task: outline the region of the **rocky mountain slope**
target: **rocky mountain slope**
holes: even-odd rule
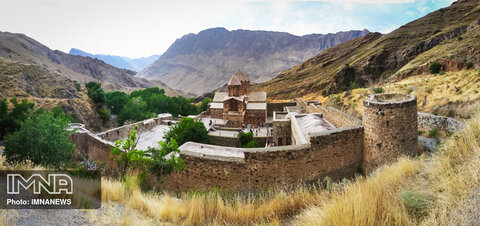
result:
[[[366,35],[370,31],[350,31],[324,35],[320,34],[305,35],[301,37],[281,32],[238,30],[229,31],[224,28],[215,28],[202,31],[197,34],[189,34],[177,39],[161,57],[150,66],[138,73],[139,78],[158,79],[172,88],[199,95],[213,90],[220,87],[226,83],[232,74],[240,70],[248,76],[252,82],[263,82],[272,78],[282,71],[303,62],[327,48],[337,45],[350,39]]]
[[[454,3],[450,6],[431,13],[424,17],[404,25],[388,34],[371,33],[363,37],[351,40],[324,51],[300,65],[283,72],[273,80],[257,85],[256,89],[269,92],[269,97],[273,99],[287,99],[315,94],[323,96],[356,87],[364,87],[385,82],[399,80],[412,75],[428,72],[429,65],[435,61],[443,63],[443,70],[460,70],[468,61],[477,66],[480,61],[479,55],[480,47],[479,37],[475,30],[480,22],[480,2],[476,0],[463,0]]]
[[[94,58],[101,60],[113,66],[134,71],[140,71],[147,67],[160,57],[160,55],[154,55],[147,57],[135,58],[131,58],[112,55],[98,54],[91,54],[78,49],[72,48],[69,52],[69,54],[82,56]]]
[[[5,32],[0,32],[0,98],[26,98],[36,103],[36,107],[52,108],[59,104],[63,106],[67,113],[71,114],[94,131],[99,130],[102,124],[95,110],[95,106],[86,95],[84,88],[81,84],[91,81],[101,82],[105,90],[117,90],[126,91],[155,86],[166,89],[166,95],[182,95],[182,93],[170,89],[161,82],[142,79],[135,77],[136,72],[117,68],[97,59],[67,54],[57,50],[52,50],[38,42],[24,35]]]

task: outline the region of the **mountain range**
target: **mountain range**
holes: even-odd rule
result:
[[[69,54],[82,56],[94,58],[101,60],[113,66],[134,71],[140,71],[147,67],[160,57],[160,55],[152,55],[148,57],[135,58],[131,58],[119,56],[112,55],[98,54],[91,54],[75,48],[72,48],[69,52]]]
[[[469,62],[473,65],[480,63],[480,45],[478,41],[480,18],[480,6],[478,0],[464,0],[455,2],[450,6],[433,12],[421,18],[408,23],[385,35],[378,33],[371,33],[363,37],[357,38],[328,49],[301,64],[291,68],[279,74],[276,78],[256,86],[255,89],[268,92],[271,99],[290,99],[310,95],[324,96],[344,91],[352,87],[366,87],[391,81],[396,81],[411,76],[429,72],[429,66],[436,61],[440,62],[443,66],[443,70],[447,71],[460,69]]]
[[[26,98],[35,103],[37,107],[51,108],[59,104],[70,114],[94,131],[100,130],[102,123],[95,111],[95,106],[86,94],[86,90],[81,85],[90,81],[101,82],[104,90],[117,90],[126,91],[155,86],[165,89],[167,95],[183,95],[183,93],[172,90],[159,81],[147,80],[135,77],[136,72],[118,68],[97,59],[69,54],[56,50],[52,50],[46,46],[23,34],[0,32],[0,98]]]
[[[248,76],[252,82],[258,83],[270,80],[283,71],[307,60],[327,48],[337,45],[353,38],[362,37],[370,32],[366,30],[340,32],[333,34],[316,34],[297,36],[283,32],[236,30],[230,31],[224,28],[213,28],[202,31],[197,34],[188,34],[177,40],[152,64],[137,74],[138,77],[150,79],[158,79],[171,88],[200,95],[223,86],[231,75],[240,70]]]

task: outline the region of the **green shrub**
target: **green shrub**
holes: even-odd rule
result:
[[[202,112],[207,110],[208,105],[211,101],[211,99],[209,98],[204,98],[199,106],[199,112]]]
[[[432,138],[436,137],[437,133],[437,128],[435,127],[431,129],[430,129],[427,134],[428,136],[428,137]]]
[[[184,161],[179,156],[175,156],[180,153],[177,142],[172,138],[169,143],[161,141],[159,142],[161,149],[153,148],[149,148],[146,152],[151,160],[149,166],[149,171],[158,177],[162,179],[163,174],[164,175],[172,172],[176,170],[182,171],[185,167]],[[166,158],[167,155],[172,152],[175,153],[170,156],[170,158]]]
[[[442,67],[442,64],[441,64],[437,62],[433,62],[430,66],[429,68],[431,73],[431,74],[435,74],[439,73]]]
[[[375,87],[374,86],[373,91],[375,94],[385,93],[385,89],[382,87]]]
[[[321,95],[324,97],[328,96],[327,95],[327,91],[326,90],[322,90]],[[479,77],[480,75],[480,70],[479,72]]]
[[[19,130],[6,137],[5,142],[5,155],[7,163],[27,163],[28,160],[35,165],[39,165],[56,168],[66,168],[70,166],[75,150],[75,145],[69,141],[70,132],[66,130],[69,123],[68,119],[64,117],[55,117],[54,112],[37,112],[31,117],[22,122]]]
[[[447,112],[447,117],[453,117],[455,115],[455,111],[453,109],[449,109],[448,114]]]
[[[405,191],[405,190],[400,193],[401,198],[405,203],[409,214],[419,217],[424,216],[428,213],[428,210],[431,203],[431,199],[432,199],[430,195],[412,191]]]
[[[466,63],[466,67],[467,69],[471,69],[474,65],[473,62],[470,61]]]
[[[133,126],[135,127],[130,131],[128,136],[126,140],[124,141],[121,139],[115,142],[115,146],[111,148],[112,159],[116,162],[118,167],[121,171],[121,176],[125,177],[127,170],[132,169],[145,169],[145,165],[146,157],[144,151],[136,149],[137,139],[136,132],[137,126]]]
[[[101,105],[105,102],[105,93],[101,87],[101,85],[100,83],[92,82],[88,82],[85,86],[88,90],[87,94],[94,102],[95,103]]]
[[[358,87],[356,83],[352,81],[350,81],[349,86],[349,88],[347,89],[352,90],[359,88]]]
[[[77,91],[80,91],[81,89],[81,84],[77,82],[76,84],[75,82],[75,84]]]
[[[459,41],[463,40],[463,37],[459,36],[460,37],[457,37],[458,42]]]
[[[439,73],[439,75],[445,75],[445,71],[443,70],[442,69]]]
[[[175,139],[179,146],[189,141],[201,143],[210,143],[210,138],[206,129],[205,125],[201,122],[195,121],[191,118],[182,118],[181,121],[171,126],[169,130],[165,133],[164,138],[169,143],[171,139]]]
[[[237,136],[240,142],[240,146],[244,148],[253,148],[258,147],[258,145],[254,138],[253,134],[249,132],[248,133],[240,132],[239,132]]]
[[[102,119],[103,123],[105,123],[109,121],[110,119],[111,113],[110,115],[110,110],[104,108],[102,109],[98,112],[101,119]]]

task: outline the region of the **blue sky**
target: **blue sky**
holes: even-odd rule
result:
[[[402,25],[438,9],[449,6],[453,0],[334,0],[312,1],[296,1],[274,0],[264,1],[242,0],[96,0],[3,0],[0,4],[0,31],[23,33],[52,48],[68,52],[70,48],[78,48],[88,52],[135,57],[147,56],[153,54],[161,54],[178,38],[189,33],[197,33],[202,30],[213,27],[224,27],[230,30],[239,29],[283,31],[298,35],[317,33],[333,33],[338,31],[367,29],[387,33]]]

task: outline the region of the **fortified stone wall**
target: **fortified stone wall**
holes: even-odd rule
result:
[[[335,108],[330,107],[326,108],[320,105],[309,104],[305,109],[307,113],[321,113],[325,119],[334,125],[335,127],[339,128],[352,126],[357,125],[361,125],[362,121],[337,109]]]
[[[363,129],[360,125],[311,135],[311,144],[246,149],[244,153],[245,158],[238,158],[227,160],[223,158],[208,157],[199,155],[181,154],[185,161],[186,166],[185,171],[175,172],[167,178],[164,187],[171,190],[183,191],[216,187],[228,189],[243,188],[262,188],[277,187],[281,188],[295,186],[301,183],[315,182],[322,179],[326,176],[336,179],[353,176],[359,171],[362,159],[363,137]]]
[[[232,147],[239,147],[240,145],[239,140],[236,136],[234,137],[229,137],[213,135],[209,135],[210,136],[214,144],[221,146]],[[265,144],[268,137],[260,137],[254,136],[254,138],[260,146],[263,146]]]
[[[363,168],[368,173],[379,166],[388,162],[395,161],[401,155],[406,154],[414,157],[418,152],[418,138],[417,115],[417,104],[416,97],[410,95],[398,94],[378,94],[372,95],[364,102],[363,110],[364,138],[364,155]]]
[[[129,131],[133,129],[135,125],[136,127],[137,125],[137,133],[147,130],[149,130],[157,126],[162,124],[165,125],[169,123],[172,119],[172,116],[169,114],[162,114],[158,116],[159,117],[149,119],[131,124],[126,125],[99,133],[96,135],[103,139],[109,141],[114,141],[128,137]]]
[[[436,128],[440,130],[456,132],[464,128],[464,124],[463,123],[452,118],[434,115],[433,114],[418,112],[418,125],[419,129],[424,130],[429,130],[433,128]]]
[[[284,107],[289,106],[295,106],[298,104],[294,101],[290,101],[292,102],[274,103],[267,102],[267,117],[272,117],[274,111],[280,111],[280,112],[284,111]]]
[[[85,158],[91,161],[101,162],[105,162],[106,164],[103,169],[102,174],[106,175],[113,176],[117,175],[119,171],[117,167],[115,162],[111,160],[111,148],[115,146],[112,142],[106,141],[94,134],[89,131],[84,129],[85,130],[80,130],[76,133],[70,135],[69,140],[76,145],[75,160],[78,161],[83,161]]]

